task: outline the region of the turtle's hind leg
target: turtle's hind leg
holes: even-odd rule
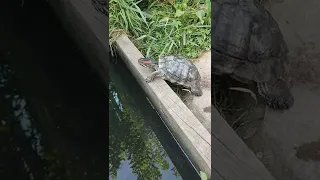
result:
[[[196,96],[202,96],[203,93],[201,89],[200,84],[199,82],[196,82],[192,84],[191,89],[191,93]]]
[[[144,80],[148,83],[153,81],[157,78],[162,78],[164,76],[163,73],[162,73],[159,71],[153,71],[155,72],[151,72],[153,73]]]
[[[258,93],[266,100],[267,105],[275,109],[288,109],[292,107],[294,103],[294,99],[292,95],[290,90],[287,85],[283,80],[280,79],[273,83],[259,82],[257,84]]]

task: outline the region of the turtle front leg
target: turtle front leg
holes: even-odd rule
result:
[[[275,109],[288,109],[292,107],[294,103],[294,98],[292,95],[290,90],[287,85],[284,81],[280,79],[273,83],[259,82],[257,84],[258,92],[266,101],[267,105]]]
[[[202,96],[203,93],[201,89],[200,83],[201,82],[197,81],[193,83],[191,87],[191,94],[195,95],[196,96]]]
[[[155,78],[159,78],[164,76],[163,75],[160,71],[153,71],[155,72],[151,72],[153,73],[144,80],[148,83],[149,83],[153,81],[154,81]]]

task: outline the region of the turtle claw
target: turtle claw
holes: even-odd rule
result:
[[[294,104],[294,98],[291,93],[290,89],[289,89],[284,81],[280,80],[278,80],[273,84],[269,84],[262,82],[257,83],[258,91],[258,92],[264,99],[267,105],[273,108],[273,109],[284,110],[291,108]]]
[[[149,83],[153,81],[154,80],[150,77],[147,77],[145,80],[146,83]]]
[[[181,89],[188,92],[191,94],[192,94],[190,90],[188,89]]]

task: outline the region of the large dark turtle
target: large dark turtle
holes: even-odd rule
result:
[[[162,78],[171,82],[172,83],[184,86],[185,87],[190,88],[191,93],[196,96],[201,96],[203,93],[200,86],[201,77],[196,66],[190,61],[186,58],[181,56],[171,55],[164,56],[160,56],[160,57],[157,63],[149,58],[143,58],[139,59],[139,64],[150,69],[155,70],[150,76],[146,78],[146,82],[150,82],[157,78]]]
[[[226,74],[255,83],[257,88],[258,92],[270,107],[277,109],[287,109],[293,106],[294,100],[289,88],[286,75],[289,63],[287,57],[288,49],[278,25],[269,12],[260,4],[256,1],[252,0],[213,0],[213,7],[212,42],[212,69],[214,74]]]

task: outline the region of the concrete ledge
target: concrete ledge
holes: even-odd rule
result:
[[[189,109],[182,101],[165,81],[161,79],[157,79],[153,82],[147,84],[144,79],[152,72],[138,64],[138,59],[144,56],[140,52],[128,38],[127,36],[121,36],[116,41],[117,49],[122,58],[147,95],[155,109],[160,115],[190,158],[193,163],[210,176],[211,174],[211,135]]]

